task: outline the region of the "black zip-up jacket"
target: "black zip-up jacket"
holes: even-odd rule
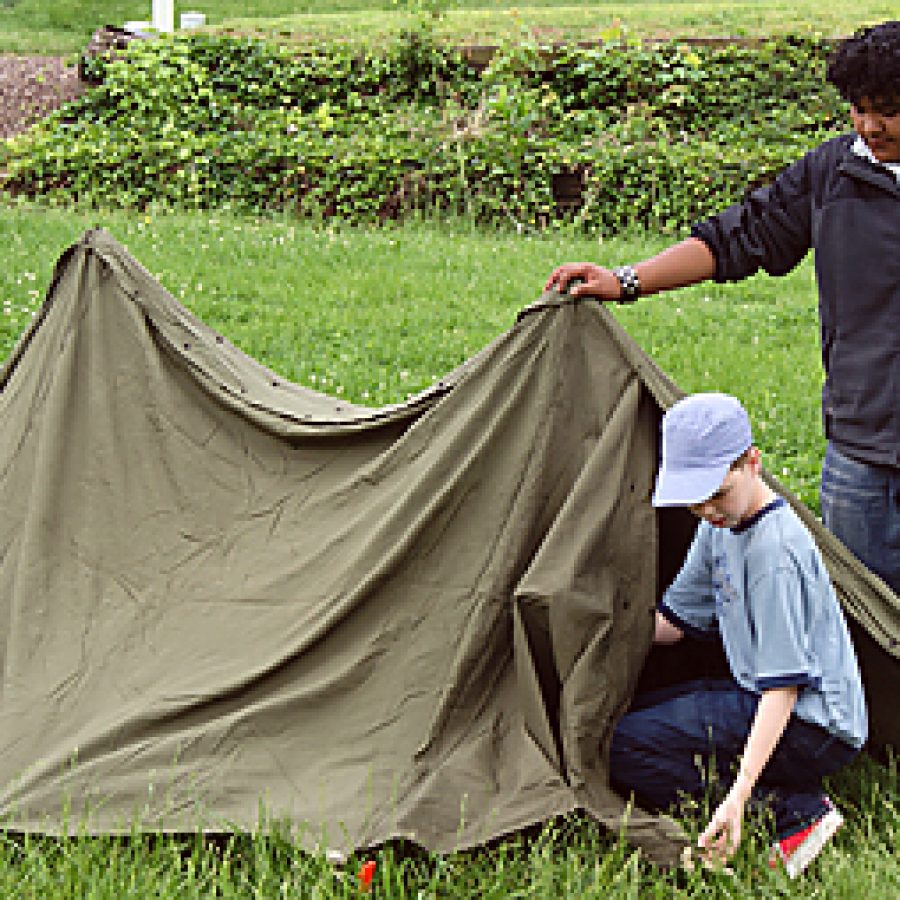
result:
[[[865,462],[900,467],[900,186],[892,172],[854,154],[850,149],[856,135],[844,135],[826,142],[780,173],[772,185],[751,192],[744,201],[695,226],[691,234],[707,243],[716,258],[716,281],[739,281],[761,269],[772,275],[783,275],[795,267],[812,247],[815,252],[823,363],[826,376],[823,392],[823,415],[826,435],[845,454]]]

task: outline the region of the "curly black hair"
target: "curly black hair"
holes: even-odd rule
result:
[[[853,36],[842,41],[828,60],[827,80],[835,86],[843,99],[857,106],[863,101],[878,102],[879,107],[887,107],[884,111],[892,114],[900,110],[900,21],[893,20],[857,31]]]

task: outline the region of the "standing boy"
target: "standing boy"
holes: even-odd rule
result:
[[[793,878],[818,854],[843,820],[822,789],[822,779],[848,763],[867,740],[867,717],[859,669],[840,607],[816,545],[794,512],[761,478],[760,451],[753,445],[749,417],[736,399],[725,394],[695,394],[675,404],[662,419],[662,459],[653,500],[654,506],[687,506],[702,520],[682,569],[663,597],[657,612],[654,642],[673,643],[687,634],[722,641],[733,680],[692,682],[640,698],[618,725],[612,740],[610,766],[613,785],[649,809],[665,809],[684,795],[700,798],[709,785],[706,776],[711,766],[732,784],[700,838],[702,851],[723,861],[739,846],[744,809],[751,796],[770,799],[778,832],[771,863],[781,862]]]
[[[900,265],[900,21],[890,21],[862,31],[842,42],[828,64],[828,79],[849,103],[854,132],[829,140],[783,171],[771,185],[752,192],[744,201],[695,226],[689,238],[640,263],[611,270],[589,263],[566,264],[553,271],[545,287],[565,291],[572,279],[584,280],[569,293],[625,302],[713,278],[720,282],[741,280],[761,269],[775,276],[790,272],[813,247],[819,298],[823,366],[826,374],[822,400],[825,432],[828,442],[821,483],[822,515],[827,527],[895,592],[900,593]]]

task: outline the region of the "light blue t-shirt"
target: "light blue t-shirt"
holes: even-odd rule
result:
[[[735,529],[715,528],[706,521],[701,522],[683,567],[659,604],[661,613],[675,625],[699,637],[720,635],[732,674],[740,686],[756,694],[772,688],[796,685],[800,689],[794,712],[799,718],[820,726],[858,749],[867,738],[867,714],[860,673],[848,629],[822,558],[809,532],[783,499],[779,498]]]

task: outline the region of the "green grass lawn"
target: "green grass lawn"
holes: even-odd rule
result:
[[[638,36],[665,37],[687,35],[766,35],[791,31],[814,31],[830,35],[850,33],[863,24],[870,24],[896,15],[895,5],[881,0],[859,0],[852,4],[822,4],[813,0],[763,0],[691,2],[686,0],[577,3],[572,0],[527,0],[523,4],[487,0],[297,0],[194,0],[175,4],[176,24],[181,11],[205,12],[209,27],[265,35],[282,41],[345,40],[365,42],[383,41],[427,20],[441,39],[457,43],[488,43],[525,37],[543,40],[595,40],[619,26]],[[150,20],[152,0],[0,0],[0,52],[70,54],[82,50],[94,30],[104,24],[122,25],[127,20]]]
[[[101,224],[127,245],[176,297],[251,354],[292,380],[368,405],[391,403],[423,388],[512,325],[517,310],[535,299],[550,269],[560,261],[590,258],[607,264],[640,258],[661,248],[663,240],[628,234],[602,243],[572,234],[487,233],[461,223],[420,222],[389,229],[322,228],[290,220],[257,220],[220,213],[154,213],[146,214],[0,205],[0,245],[6,249],[0,280],[0,358],[5,358],[40,303],[59,253],[88,227]],[[822,861],[797,885],[764,866],[765,836],[759,825],[751,828],[732,875],[659,871],[585,818],[573,817],[488,849],[437,858],[405,847],[377,850],[376,895],[387,897],[653,897],[692,896],[889,898],[900,894],[900,873],[895,854],[900,825],[897,771],[862,760],[837,779],[833,792],[849,821]],[[615,310],[618,318],[686,390],[721,389],[735,393],[747,403],[770,467],[812,507],[822,444],[818,420],[820,374],[814,287],[809,265],[782,279],[755,278],[738,285],[697,287]],[[60,840],[0,835],[0,895],[36,897],[356,896],[357,858],[338,868],[298,850],[291,839],[268,827],[256,835],[240,834],[218,843],[154,836]]]

